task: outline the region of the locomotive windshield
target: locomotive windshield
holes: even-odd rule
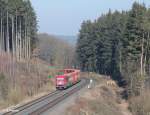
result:
[[[59,78],[58,76],[57,80],[64,80],[64,78]]]

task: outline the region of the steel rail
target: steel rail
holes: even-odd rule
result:
[[[7,112],[1,115],[12,115],[24,110],[25,109],[30,107],[46,99],[51,97],[52,96],[57,94],[61,92],[57,90],[55,91],[50,93],[39,98],[25,104],[15,108],[12,110],[16,110],[19,111],[14,113],[11,111]]]

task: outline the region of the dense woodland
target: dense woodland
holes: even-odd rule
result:
[[[1,53],[2,51],[13,54],[18,60],[27,59],[29,59],[31,56],[31,51],[35,46],[36,36],[37,28],[37,24],[36,15],[33,9],[29,0],[0,0],[0,49]]]
[[[16,104],[27,96],[31,96],[38,92],[39,88],[40,88],[46,83],[45,80],[47,77],[48,70],[44,69],[45,65],[36,59],[33,59],[33,55],[35,47],[36,47],[37,35],[37,21],[35,12],[29,0],[0,0],[0,108],[12,104]]]
[[[101,15],[100,17],[93,22],[89,20],[83,22],[81,28],[77,45],[77,50],[76,50],[79,63],[78,63],[83,71],[89,71],[112,76],[114,80],[118,80],[120,84],[127,84],[127,88],[128,96],[130,95],[132,96],[141,94],[143,90],[145,82],[150,74],[150,36],[150,9],[143,4],[140,4],[136,2],[133,5],[131,10],[127,11],[121,11],[123,12],[116,11],[112,12],[111,10],[106,14]]]

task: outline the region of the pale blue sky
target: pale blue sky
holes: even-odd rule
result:
[[[33,6],[37,14],[38,19],[39,31],[39,32],[43,32],[51,34],[60,35],[77,35],[80,28],[80,26],[83,20],[89,20],[87,19],[93,20],[100,16],[103,12],[104,13],[108,12],[109,8],[113,10],[119,10],[119,11],[123,10],[127,10],[131,8],[133,2],[136,1],[143,3],[144,2],[149,8],[150,4],[150,0],[31,0]]]

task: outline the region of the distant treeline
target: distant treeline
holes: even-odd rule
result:
[[[52,67],[56,67],[57,69],[62,68],[70,68],[74,65],[75,61],[74,59],[75,49],[74,45],[71,44],[64,40],[57,38],[57,36],[54,36],[46,34],[38,34],[38,42],[39,40],[38,45],[40,50],[39,55],[39,57],[49,63]]]
[[[150,75],[150,36],[149,38],[150,32],[150,9],[143,4],[138,4],[140,3],[135,2],[132,7],[131,11],[124,11],[120,12],[118,11],[112,12],[111,10],[106,14],[101,15],[100,17],[93,22],[89,20],[82,23],[81,29],[79,34],[79,38],[77,44],[77,50],[76,50],[78,57],[79,65],[83,71],[89,71],[96,72],[101,74],[112,75],[113,79],[118,80],[121,85],[124,80],[128,87],[128,94],[133,95],[139,95],[141,92],[144,85],[144,82],[148,75]]]

